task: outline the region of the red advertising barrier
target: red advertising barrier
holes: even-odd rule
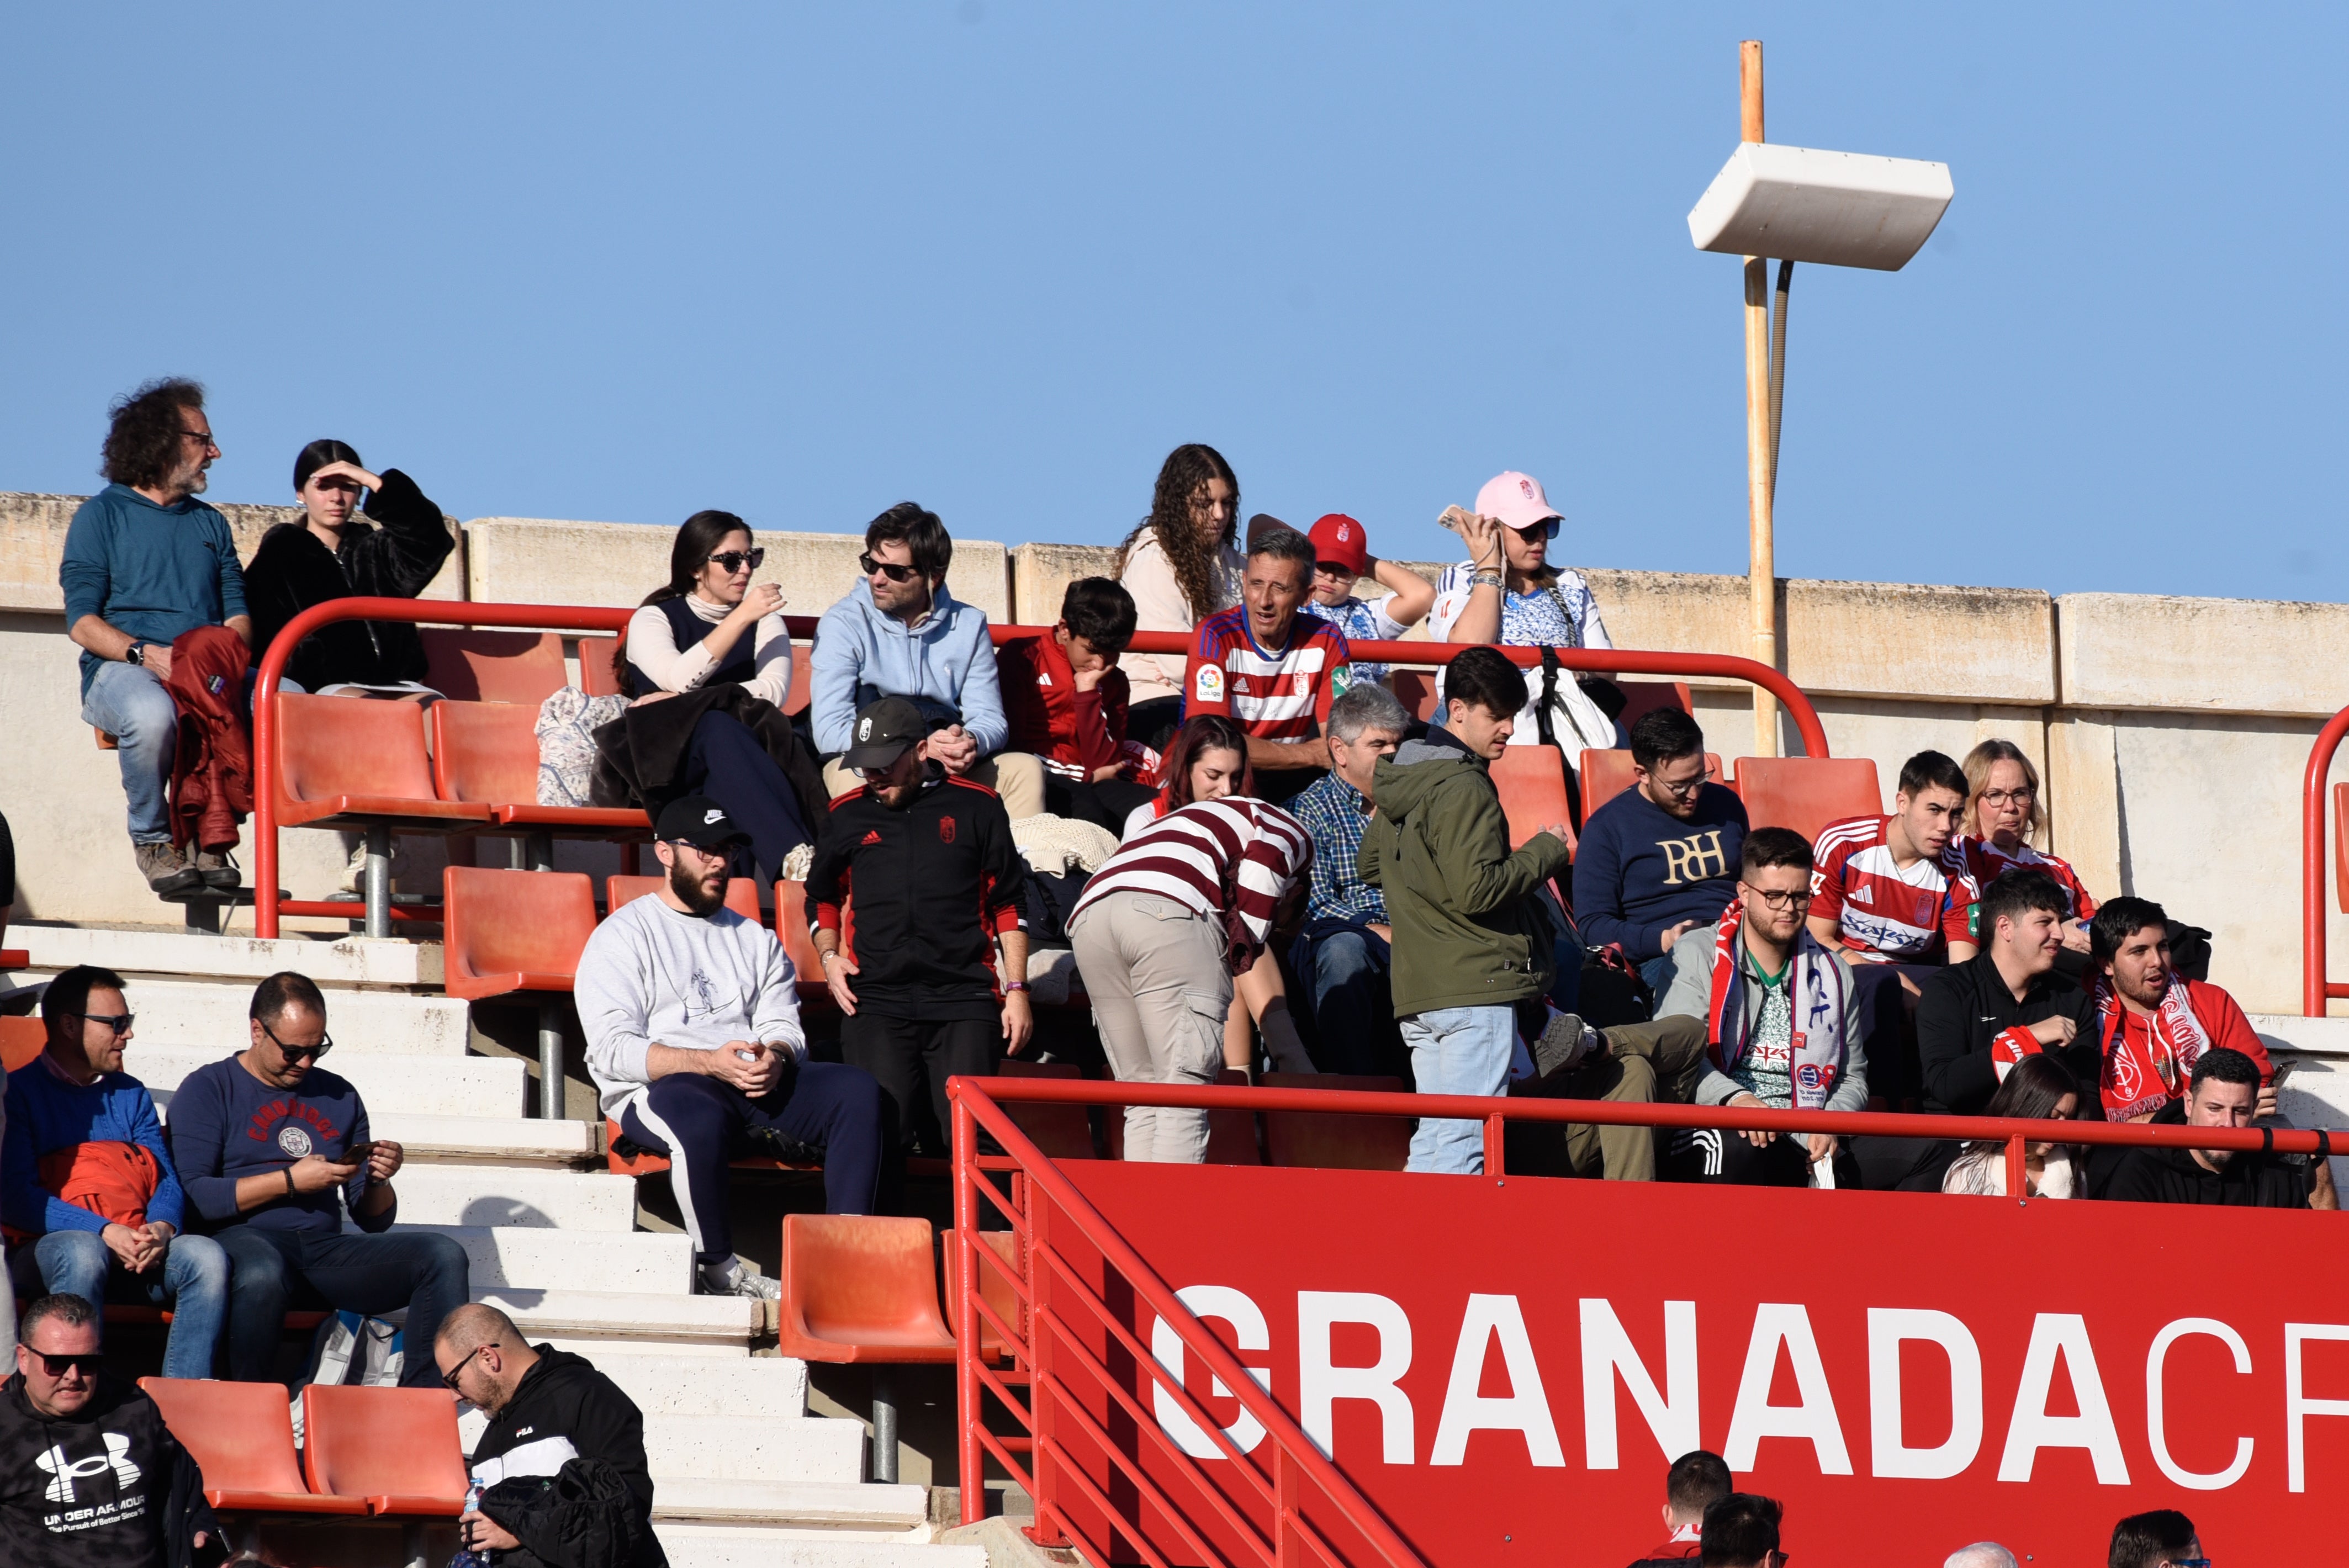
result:
[[[1385,1528],[1436,1568],[1515,1562],[1614,1568],[1658,1545],[1665,1467],[1698,1446],[1723,1455],[1741,1485],[1786,1504],[1785,1546],[1799,1563],[1936,1565],[1959,1545],[1997,1539],[2028,1563],[2100,1563],[2114,1521],[2155,1507],[2188,1511],[2217,1562],[2284,1562],[2331,1534],[2332,1499],[2349,1477],[2349,1265],[2324,1243],[2342,1234],[2331,1215],[2128,1204],[1283,1169],[1042,1162],[987,1096],[1027,1098],[1027,1082],[957,1080],[957,1103],[995,1132],[1025,1178],[1023,1305],[1039,1433],[1061,1433],[1038,1464],[1039,1510],[1109,1562],[1240,1563],[1393,1562],[1361,1544]],[[1288,1466],[1290,1442],[1335,1467],[1338,1484],[1296,1497],[1290,1512],[1329,1548],[1273,1553],[1258,1472]],[[1692,1124],[1722,1114],[1687,1108],[1499,1101],[1506,1117]],[[1465,1108],[1422,1097],[1322,1095],[1312,1109]],[[2096,1145],[2162,1140],[2155,1130],[2079,1123],[2070,1132]],[[1145,1086],[1064,1085],[1051,1099],[1169,1098]],[[1742,1112],[1736,1123],[1837,1122],[1824,1113]],[[1186,1091],[1279,1101],[1288,1091]],[[1972,1123],[1983,1134],[2048,1124]],[[1269,1399],[1232,1396],[1243,1378]]]

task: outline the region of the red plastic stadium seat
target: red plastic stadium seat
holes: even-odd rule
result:
[[[1626,748],[1584,749],[1579,758],[1579,783],[1584,825],[1588,822],[1592,813],[1614,797],[1635,785],[1631,751]],[[1706,778],[1713,783],[1725,782],[1722,758],[1716,754],[1705,753]]]
[[[0,1016],[0,1071],[11,1072],[32,1062],[43,1050],[46,1039],[45,1026],[41,1018],[31,1016]]]
[[[650,821],[640,809],[548,807],[536,803],[540,748],[535,733],[536,707],[513,703],[443,701],[427,709],[426,722],[431,733],[431,773],[436,793],[443,799],[484,805],[499,825],[546,830],[563,835],[650,837]]]
[[[273,695],[277,733],[275,792],[279,821],[284,825],[353,827],[385,820],[405,832],[458,832],[476,830],[491,820],[486,805],[439,799],[426,757],[422,725],[416,704],[277,693]]]
[[[802,1002],[820,1001],[829,1006],[829,992],[813,943],[805,900],[806,883],[796,881],[778,881],[773,886],[775,929],[798,977]]]
[[[826,1363],[921,1363],[951,1361],[957,1346],[939,1310],[932,1224],[922,1218],[792,1214],[783,1219],[778,1354]]]
[[[596,923],[592,881],[585,873],[533,872],[449,866],[444,872],[444,982],[447,995],[471,1000],[524,991],[570,991],[580,954]]]
[[[274,1384],[150,1377],[139,1379],[139,1387],[154,1401],[174,1436],[198,1463],[206,1484],[205,1498],[215,1510],[322,1514],[366,1514],[368,1506],[362,1497],[317,1494],[305,1484],[295,1449],[288,1406],[282,1387]]]
[[[1402,1171],[1407,1162],[1412,1127],[1408,1118],[1317,1112],[1267,1111],[1262,1114],[1269,1164],[1275,1166]],[[1370,1092],[1403,1092],[1402,1079],[1388,1077],[1267,1072],[1260,1080],[1263,1088]]]
[[[1092,1160],[1097,1157],[1087,1108],[1081,1105],[1007,1100],[999,1101],[1009,1119],[1049,1158],[1056,1160]],[[996,1069],[999,1077],[1074,1079],[1081,1078],[1081,1069],[1074,1064],[1030,1062],[1006,1057]]]
[[[1782,826],[1815,841],[1823,828],[1838,820],[1880,814],[1882,808],[1875,763],[1868,758],[1761,758],[1746,757],[1735,760],[1735,787],[1744,801],[1751,827]]]
[[[622,694],[620,679],[614,666],[614,656],[621,640],[616,635],[595,636],[582,635],[576,641],[580,689],[589,696]]]
[[[812,700],[810,678],[812,644],[794,642],[792,677],[781,711],[788,717],[795,717],[806,710]]]
[[[454,1518],[460,1512],[470,1482],[457,1426],[455,1397],[443,1389],[321,1385],[313,1383],[303,1389],[305,1429],[304,1468],[313,1491],[364,1501],[370,1514]]]
[[[526,704],[533,709],[569,681],[561,635],[556,633],[419,626],[429,667],[424,684],[454,700]]]
[[[606,898],[605,913],[607,916],[637,898],[656,893],[666,879],[660,876],[612,875],[605,880]],[[725,896],[725,905],[757,925],[762,918],[758,897],[758,883],[752,878],[730,878]]]
[[[1435,672],[1430,669],[1396,666],[1392,668],[1389,682],[1390,688],[1407,711],[1423,722],[1433,722],[1436,708]]]
[[[1009,1282],[981,1259],[977,1265],[981,1299],[1006,1323],[1025,1335],[1019,1303]],[[950,1334],[959,1332],[958,1259],[962,1232],[951,1229],[940,1233],[944,1274],[944,1317]],[[981,1239],[1016,1276],[1019,1271],[1019,1240],[1011,1231],[981,1231]],[[980,1354],[990,1360],[999,1358],[1006,1349],[1000,1333],[982,1316],[980,1320]]]
[[[1551,823],[1562,828],[1569,850],[1575,843],[1564,773],[1565,762],[1556,748],[1542,745],[1514,745],[1505,748],[1501,757],[1492,764],[1490,771],[1508,822],[1512,848],[1519,847]]]
[[[1626,731],[1644,715],[1660,708],[1671,707],[1692,715],[1693,711],[1690,688],[1686,682],[1670,682],[1619,680],[1615,683],[1626,696],[1626,707],[1617,719]]]
[[[2344,913],[2349,913],[2349,820],[2344,820],[2344,813],[2349,813],[2349,783],[2334,785],[2333,803],[2334,834],[2336,897]]]

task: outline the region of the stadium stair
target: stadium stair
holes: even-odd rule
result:
[[[983,1548],[934,1543],[927,1488],[868,1483],[864,1423],[810,1415],[805,1364],[751,1349],[772,1334],[760,1302],[692,1295],[691,1247],[684,1235],[636,1229],[635,1180],[607,1173],[595,1127],[525,1116],[532,1096],[523,1060],[469,1054],[468,1005],[439,994],[440,947],[399,942],[283,940],[17,925],[9,937],[29,948],[33,967],[6,978],[33,985],[70,963],[98,962],[125,972],[137,1024],[125,1068],[150,1086],[168,1120],[170,1094],[187,1073],[243,1046],[252,983],[278,968],[299,968],[326,987],[334,1050],[325,1065],[357,1084],[368,1104],[373,1131],[403,1143],[409,1161],[398,1179],[403,1228],[440,1230],[467,1251],[475,1298],[505,1309],[532,1338],[587,1356],[644,1408],[659,1532],[675,1568],[984,1568]],[[460,1429],[469,1446],[484,1418],[468,1410]]]

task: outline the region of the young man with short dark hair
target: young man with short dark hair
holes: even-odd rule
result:
[[[2115,1120],[2147,1120],[2184,1096],[2186,1081],[2202,1053],[2215,1047],[2237,1051],[2255,1062],[2262,1079],[2254,1115],[2271,1118],[2277,1111],[2274,1070],[2265,1047],[2231,995],[2214,985],[2180,976],[2171,967],[2168,917],[2159,903],[2124,895],[2101,905],[2088,923],[2102,1068],[2099,1084],[2106,1117]]]
[[[1662,1509],[1662,1521],[1669,1532],[1667,1540],[1642,1558],[1630,1564],[1629,1568],[1665,1568],[1694,1563],[1702,1557],[1702,1524],[1706,1510],[1713,1503],[1733,1493],[1733,1474],[1719,1455],[1697,1449],[1675,1460],[1667,1472],[1667,1498]]]
[[[1762,1495],[1733,1492],[1707,1506],[1702,1526],[1702,1553],[1699,1560],[1703,1568],[1782,1568],[1785,1557],[1779,1550],[1783,1506],[1775,1500]]]
[[[937,514],[903,500],[869,523],[859,564],[864,580],[823,614],[810,661],[810,717],[815,748],[829,758],[823,772],[833,798],[861,789],[863,780],[838,762],[858,711],[882,696],[897,696],[914,703],[937,737],[931,756],[948,774],[969,777],[1000,793],[1014,820],[1044,811],[1043,768],[1032,755],[1008,749],[1009,732],[986,612],[954,597],[945,587],[953,542]]]
[[[1747,814],[1738,794],[1707,778],[1704,737],[1694,718],[1678,708],[1659,708],[1639,717],[1630,734],[1635,784],[1588,814],[1576,852],[1573,883],[1576,918],[1583,942],[1593,947],[1619,944],[1660,998],[1672,982],[1674,944],[1715,921],[1734,895]]]
[[[2337,1201],[2329,1186],[2315,1192],[2309,1157],[2281,1155],[2263,1150],[2131,1148],[2110,1161],[2109,1173],[2093,1183],[2095,1195],[2113,1200],[2232,1206],[2336,1209]],[[2153,1118],[2154,1124],[2222,1129],[2249,1129],[2253,1123],[2261,1080],[2259,1068],[2247,1055],[2223,1047],[2212,1047],[2197,1058],[2183,1103],[2168,1106]]]
[[[1043,766],[1046,809],[1051,814],[1092,821],[1116,834],[1133,810],[1154,799],[1154,789],[1135,779],[1155,766],[1155,754],[1128,738],[1129,683],[1119,661],[1135,632],[1136,608],[1125,587],[1110,578],[1090,577],[1072,581],[1064,591],[1059,621],[1049,632],[1005,640],[996,650],[999,682],[1009,725],[1009,748],[1037,757]]]
[[[1201,620],[1195,632],[1185,681],[1185,718],[1208,712],[1227,715],[1248,735],[1247,757],[1260,797],[1279,804],[1313,782],[1331,760],[1324,734],[1332,703],[1352,685],[1347,638],[1333,624],[1299,612],[1311,588],[1316,552],[1309,539],[1283,524],[1264,519],[1264,526],[1251,529],[1241,584],[1242,603]]]
[[[806,885],[806,908],[823,978],[840,1012],[843,1059],[870,1073],[880,1085],[900,1156],[921,1150],[944,1158],[952,1120],[945,1087],[950,1076],[988,1076],[1001,1055],[1023,1051],[1034,1030],[1027,985],[1028,934],[1020,914],[1027,872],[1001,800],[982,786],[947,775],[930,757],[920,713],[900,698],[883,698],[860,712],[844,762],[865,780],[862,790],[835,799],[819,838]]]
[[[1516,1004],[1543,996],[1555,979],[1555,925],[1537,890],[1568,866],[1568,829],[1552,823],[1513,851],[1509,826],[1487,769],[1506,745],[1526,698],[1526,680],[1516,665],[1488,646],[1457,654],[1445,668],[1445,722],[1375,765],[1372,796],[1374,810],[1357,860],[1362,881],[1383,891],[1395,936],[1392,991],[1421,1093],[1496,1096],[1506,1093],[1517,1036]],[[1413,1136],[1407,1170],[1477,1173],[1484,1168],[1479,1123],[1423,1118]]]
[[[2192,1522],[2181,1512],[2172,1510],[2158,1510],[2126,1517],[2116,1524],[2108,1548],[2107,1568],[2180,1568],[2208,1561]]]

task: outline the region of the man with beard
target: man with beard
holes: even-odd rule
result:
[[[2186,1081],[2202,1053],[2217,1046],[2242,1053],[2258,1067],[2261,1081],[2254,1115],[2271,1118],[2277,1111],[2272,1067],[2264,1047],[2232,996],[2216,985],[2178,976],[2171,967],[2168,917],[2160,905],[2137,897],[2119,897],[2100,907],[2089,926],[2102,1068],[2100,1091],[2107,1120],[2146,1120],[2186,1094]]]
[[[2289,1208],[2338,1208],[2330,1184],[2313,1194],[2310,1165],[2264,1150],[2216,1150],[2164,1148],[2132,1148],[2115,1161],[2100,1195],[2119,1201]],[[2247,1054],[2214,1046],[2196,1059],[2183,1106],[2167,1107],[2154,1118],[2156,1124],[2179,1122],[2193,1128],[2249,1129],[2253,1119],[2261,1085],[2260,1068]]]
[[[880,1170],[882,1099],[873,1077],[857,1068],[811,1062],[799,1016],[794,972],[773,933],[724,906],[730,852],[744,835],[717,801],[692,795],[669,803],[656,821],[656,854],[667,875],[657,895],[632,901],[602,923],[585,946],[574,990],[601,1108],[635,1143],[671,1160],[673,1190],[697,1253],[698,1288],[705,1293],[778,1299],[778,1283],[753,1274],[733,1251],[728,1203],[729,1161],[751,1151],[823,1164],[828,1212],[871,1212]]]

